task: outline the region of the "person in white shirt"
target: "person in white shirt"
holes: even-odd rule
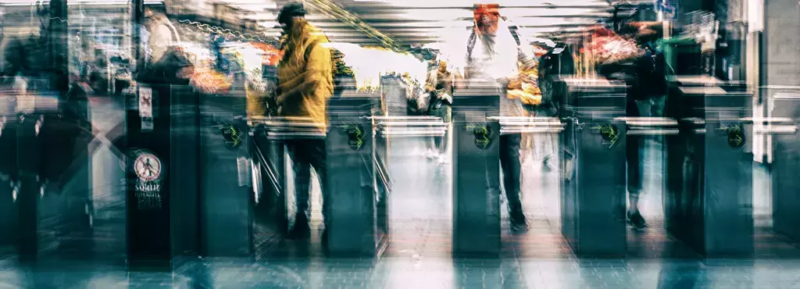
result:
[[[518,76],[518,62],[520,54],[517,43],[507,25],[499,15],[499,4],[474,5],[474,26],[468,42],[467,51],[467,66],[464,72],[468,87],[493,86],[500,91],[500,116],[524,116],[524,109],[521,102],[517,99],[509,99],[506,92],[509,80]],[[521,188],[521,174],[520,147],[521,135],[517,134],[500,136],[500,160],[503,173],[503,183],[508,202],[510,219],[513,229],[518,231],[527,229],[527,224],[520,198]]]

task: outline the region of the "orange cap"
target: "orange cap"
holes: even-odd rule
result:
[[[500,5],[498,4],[475,4],[473,10],[474,8],[474,13],[475,15],[484,14],[498,14],[499,16],[499,11]]]

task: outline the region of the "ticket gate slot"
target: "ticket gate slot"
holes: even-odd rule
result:
[[[664,197],[666,226],[670,233],[691,247],[700,254],[709,257],[751,256],[753,252],[753,228],[752,154],[747,136],[752,127],[746,117],[750,114],[751,94],[739,92],[729,92],[714,86],[678,86],[670,96],[672,105],[680,105],[680,109],[667,110],[679,120],[680,132],[673,142],[668,142],[668,190]]]
[[[625,256],[627,249],[625,214],[626,178],[626,148],[627,144],[626,127],[624,122],[626,103],[626,85],[602,79],[589,79],[563,78],[553,85],[563,85],[562,105],[560,113],[565,126],[561,138],[561,199],[562,233],[575,253],[579,256],[616,257]]]

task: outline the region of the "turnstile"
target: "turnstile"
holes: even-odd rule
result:
[[[453,255],[498,255],[501,248],[500,173],[499,148],[500,124],[491,118],[499,115],[499,92],[495,89],[472,89],[457,91],[453,97],[453,153],[452,171],[453,189]]]
[[[250,122],[254,127],[255,150],[254,159],[260,168],[254,175],[261,181],[259,199],[256,209],[256,215],[263,220],[276,220],[272,225],[278,233],[287,234],[295,225],[295,193],[292,163],[285,146],[287,141],[297,142],[325,140],[325,166],[321,173],[325,175],[322,187],[325,227],[324,246],[329,254],[349,256],[379,256],[387,245],[387,225],[379,219],[385,215],[387,197],[379,192],[374,158],[375,150],[372,118],[380,104],[380,99],[374,95],[347,95],[329,101],[327,109],[329,121],[326,131],[319,130],[320,124],[313,123],[310,119],[279,117],[251,118]]]
[[[0,221],[0,229],[3,235],[0,239],[0,244],[16,246],[20,262],[35,261],[43,250],[54,249],[62,253],[88,248],[77,246],[91,241],[90,235],[92,226],[91,213],[91,175],[81,174],[91,172],[89,159],[90,145],[94,136],[91,125],[88,120],[88,105],[85,101],[59,100],[55,94],[38,93],[34,95],[4,95],[0,120],[0,143],[3,156],[0,160],[0,179],[2,195],[0,202],[5,220]],[[69,242],[77,239],[81,242]]]
[[[668,157],[667,168],[667,191],[664,196],[665,216],[666,227],[671,234],[691,247],[700,254],[709,257],[751,256],[753,252],[752,181],[752,154],[748,140],[751,95],[743,92],[730,92],[717,85],[700,84],[696,85],[687,82],[672,86],[666,113],[680,122],[680,134],[667,141]]]
[[[202,217],[200,221],[201,231],[200,253],[205,256],[225,257],[242,256],[250,256],[253,252],[253,244],[251,195],[252,183],[250,177],[250,158],[248,154],[249,135],[244,113],[246,109],[246,96],[242,94],[231,94],[227,95],[202,95],[199,101],[199,176],[199,198],[200,212]]]
[[[562,86],[564,93],[560,113],[565,126],[561,139],[561,201],[562,233],[576,254],[582,256],[620,257],[626,254],[627,249],[625,215],[626,177],[626,129],[624,121],[626,102],[625,85],[602,79],[563,78],[553,84]]]
[[[760,126],[760,130],[754,130],[755,134],[768,134],[772,136],[773,152],[771,184],[773,201],[773,230],[796,241],[800,240],[800,212],[798,208],[800,204],[800,182],[796,176],[800,168],[800,140],[797,133],[797,122],[800,117],[800,92],[794,91],[784,91],[773,94],[770,98],[772,110],[772,118],[767,120]]]
[[[346,96],[336,99],[331,99],[328,104],[329,127],[326,139],[326,154],[327,194],[330,220],[325,223],[330,226],[327,230],[327,248],[330,255],[353,255],[380,256],[388,243],[388,227],[378,219],[386,217],[387,199],[376,186],[376,169],[373,157],[376,153],[371,116],[376,115],[380,106],[380,99],[371,95],[359,96]]]
[[[127,133],[125,137],[127,193],[127,229],[128,265],[134,268],[161,269],[167,270],[182,263],[183,257],[192,258],[200,254],[200,226],[198,222],[199,210],[200,147],[198,94],[191,87],[172,85],[140,85],[137,95],[128,100],[126,106],[126,117]]]

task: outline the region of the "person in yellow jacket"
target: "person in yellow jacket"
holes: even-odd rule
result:
[[[328,42],[327,38],[320,30],[308,23],[304,17],[306,13],[302,3],[290,3],[283,7],[278,16],[278,21],[282,26],[286,35],[283,47],[284,55],[278,66],[278,94],[277,101],[280,115],[292,118],[311,119],[322,130],[326,130],[326,101],[333,93],[332,67],[331,52],[324,44]],[[323,200],[323,217],[327,220],[329,208],[325,191],[325,140],[294,140],[287,143],[294,164],[295,176],[295,187],[297,194],[297,214],[293,233],[298,236],[307,236],[309,231],[310,203],[309,195],[311,187],[310,169],[312,165],[319,176]]]

